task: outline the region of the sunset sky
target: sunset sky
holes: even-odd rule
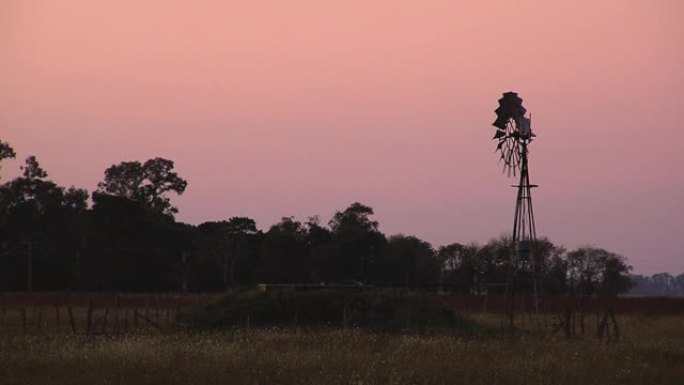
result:
[[[591,244],[624,255],[637,273],[684,272],[684,125],[678,121],[684,111],[684,0],[481,1],[321,0],[226,1],[62,0],[0,0],[0,139],[14,145],[18,159],[1,165],[4,182],[17,175],[24,158],[34,153],[56,183],[94,189],[107,167],[122,161],[164,157],[174,160],[179,174],[190,182],[186,194],[173,200],[180,210],[179,220],[195,223],[250,215],[264,231],[284,215],[302,220],[319,213],[323,221],[356,200],[373,207],[384,234],[413,234],[438,246],[454,242],[483,242],[512,230],[516,181],[502,174],[494,149],[494,110],[503,91],[517,91],[533,118],[533,129],[538,136],[530,148],[530,178],[541,186],[533,191],[538,233],[568,248]]]

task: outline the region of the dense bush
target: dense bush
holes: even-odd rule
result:
[[[236,326],[256,326],[260,327],[281,326],[308,326],[357,327],[380,331],[404,330],[423,331],[440,329],[467,328],[466,323],[454,314],[452,310],[440,305],[432,295],[407,290],[387,289],[365,289],[352,290],[329,289],[301,290],[284,289],[265,292],[252,291],[229,294],[221,299],[190,312],[182,316],[181,322],[191,330],[207,330],[224,329]]]

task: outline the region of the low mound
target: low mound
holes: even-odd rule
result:
[[[442,329],[462,329],[466,327],[466,323],[455,315],[452,310],[443,306],[431,295],[412,291],[387,289],[338,290],[327,289],[306,291],[286,290],[277,290],[263,293],[254,291],[229,294],[218,300],[186,314],[180,320],[190,330],[213,330],[244,326],[268,327],[315,326],[340,327],[356,327],[380,331],[406,330],[423,331]]]

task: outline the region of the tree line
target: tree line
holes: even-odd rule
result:
[[[630,277],[634,286],[630,289],[629,293],[634,295],[649,296],[684,296],[684,273],[674,276],[667,273],[658,273],[651,276],[635,275]]]
[[[259,230],[251,217],[234,217],[194,225],[177,221],[174,216],[179,211],[171,203],[170,196],[184,193],[188,183],[174,171],[174,162],[163,158],[122,162],[105,170],[103,179],[92,193],[80,188],[60,186],[53,182],[34,156],[29,156],[22,168],[22,175],[0,185],[0,290],[20,291],[24,290],[43,291],[68,290],[156,292],[169,291],[222,291],[264,283],[309,284],[357,284],[428,289],[466,293],[488,293],[500,291],[510,272],[511,240],[501,236],[484,244],[454,243],[436,248],[429,243],[411,235],[385,235],[380,231],[372,207],[356,202],[339,211],[325,224],[317,215],[302,221],[286,216],[265,231]],[[616,294],[627,291],[631,284],[628,265],[622,256],[599,248],[584,247],[569,251],[543,237],[535,245],[534,261],[519,261],[516,278],[523,287],[531,282],[531,266],[535,266],[539,290],[544,294],[559,295],[572,293],[585,295]],[[0,160],[17,156],[10,145],[0,141]]]

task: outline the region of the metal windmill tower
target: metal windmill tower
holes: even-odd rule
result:
[[[525,117],[526,111],[522,104],[522,100],[515,92],[506,92],[499,101],[499,107],[495,110],[497,118],[493,125],[497,128],[493,139],[498,141],[496,149],[500,154],[500,160],[503,164],[503,171],[509,176],[519,174],[519,184],[512,186],[517,188],[517,195],[514,218],[508,277],[506,284],[506,305],[510,326],[513,326],[513,297],[517,288],[531,285],[535,313],[538,311],[537,267],[535,261],[536,230],[532,205],[531,188],[538,186],[530,184],[528,169],[528,146],[535,136],[531,129],[531,118]]]

